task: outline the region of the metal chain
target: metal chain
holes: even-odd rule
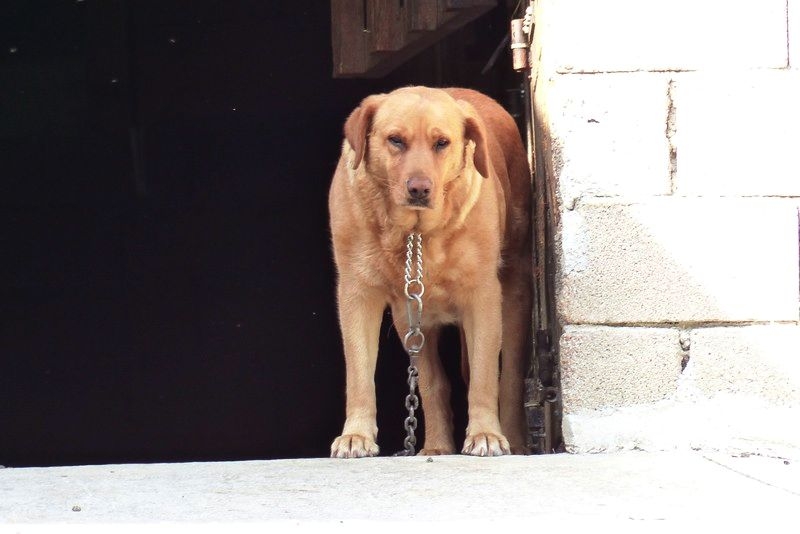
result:
[[[416,453],[415,448],[417,440],[415,434],[418,422],[415,416],[415,411],[419,406],[419,401],[416,390],[418,379],[418,369],[413,364],[408,367],[408,377],[409,393],[406,397],[405,402],[406,409],[408,410],[408,415],[405,419],[404,426],[407,434],[404,440],[404,450],[397,453],[396,456],[412,456]]]
[[[408,324],[408,330],[403,340],[403,344],[410,357],[416,356],[422,349],[425,339],[421,329],[422,323],[423,302],[422,297],[424,293],[422,249],[422,235],[417,233],[413,233],[408,236],[404,278],[404,292],[407,298],[406,305]],[[412,262],[416,255],[416,265]]]
[[[410,364],[408,368],[408,377],[409,393],[406,397],[405,404],[408,414],[404,424],[407,434],[404,443],[404,450],[395,454],[399,456],[411,456],[415,455],[417,421],[415,413],[419,406],[419,400],[416,392],[418,380],[418,370],[416,366],[416,358],[423,348],[425,341],[425,337],[422,331],[422,318],[423,306],[422,297],[424,293],[422,249],[422,236],[418,233],[412,233],[408,235],[404,279],[404,292],[407,298],[406,305],[408,320],[408,330],[403,339],[403,345],[409,356]]]

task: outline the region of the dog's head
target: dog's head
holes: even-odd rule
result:
[[[489,177],[490,165],[484,125],[472,105],[462,100],[456,100],[442,90],[417,87],[407,87],[385,94],[369,96],[351,114],[345,124],[345,137],[355,153],[350,165],[356,170],[364,161],[370,176],[385,182],[385,190],[394,204],[412,209],[434,208],[442,203],[448,184],[457,178],[468,167],[473,168],[484,177]]]

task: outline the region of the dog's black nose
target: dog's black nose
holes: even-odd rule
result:
[[[410,198],[414,200],[424,200],[428,198],[430,194],[432,186],[432,182],[429,178],[415,176],[407,179],[407,188]]]

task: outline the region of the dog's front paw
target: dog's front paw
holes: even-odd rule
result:
[[[331,458],[356,458],[377,456],[379,452],[379,448],[373,438],[359,434],[345,434],[336,438],[331,446]]]
[[[505,437],[499,434],[484,432],[467,435],[462,452],[464,454],[476,456],[498,456],[511,454],[509,443]]]

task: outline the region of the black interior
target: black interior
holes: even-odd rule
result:
[[[0,464],[10,466],[325,456],[344,419],[344,368],[334,302],[334,276],[327,223],[327,189],[339,152],[343,119],[365,95],[408,84],[461,85],[482,89],[502,101],[516,83],[505,52],[487,74],[480,73],[507,31],[507,12],[500,6],[381,80],[332,80],[329,2],[238,0],[11,0],[0,6],[0,420]],[[387,321],[382,330],[378,376],[380,444],[385,455],[402,448],[406,358]],[[451,371],[458,368],[457,336],[451,332],[444,341]],[[453,393],[460,406],[456,427],[464,429],[463,386]]]

